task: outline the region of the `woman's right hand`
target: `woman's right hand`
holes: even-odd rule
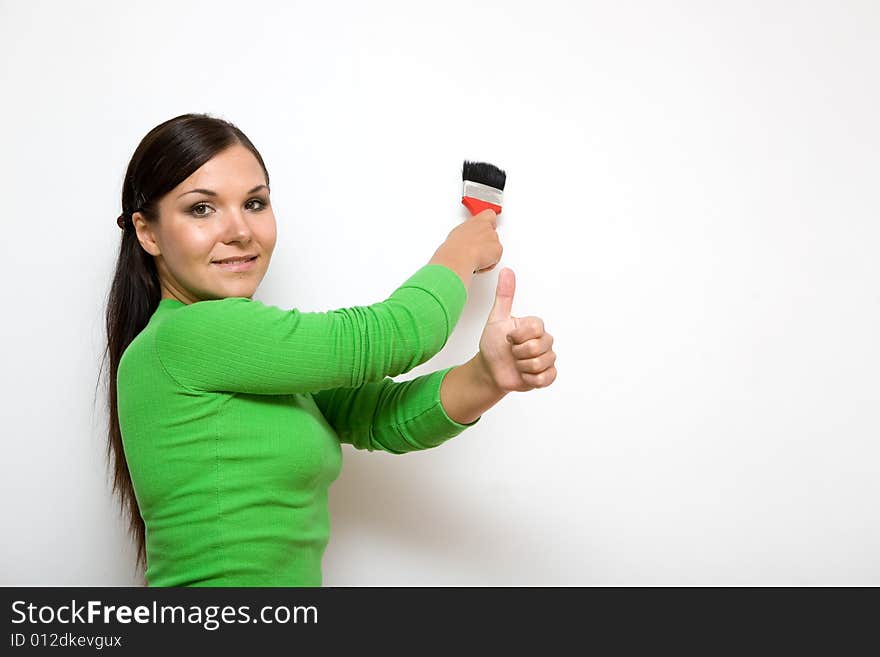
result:
[[[497,215],[492,209],[486,209],[477,214],[470,217],[450,231],[445,242],[440,248],[447,249],[463,258],[469,258],[473,265],[472,270],[476,273],[491,271],[501,259],[503,248],[497,235]]]

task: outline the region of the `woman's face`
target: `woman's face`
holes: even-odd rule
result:
[[[237,297],[251,298],[267,270],[276,240],[276,225],[263,170],[251,151],[237,143],[217,154],[159,201],[159,220],[151,227],[138,212],[132,216],[139,240],[145,250],[154,256],[162,290],[162,298],[174,298],[188,304],[203,300]],[[243,266],[222,266],[215,261],[242,256],[255,256],[256,260]]]

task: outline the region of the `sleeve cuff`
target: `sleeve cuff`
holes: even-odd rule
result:
[[[461,315],[467,300],[467,289],[458,274],[448,267],[435,263],[430,263],[422,267],[403,283],[400,287],[416,287],[432,294],[446,311],[448,326],[447,338],[451,334]]]
[[[463,424],[456,421],[449,417],[442,404],[440,392],[443,380],[448,372],[456,366],[452,366],[441,370],[437,373],[437,379],[436,388],[434,393],[434,397],[436,404],[436,408],[442,416],[440,420],[441,423],[452,429],[458,429],[462,430],[469,427],[473,426],[479,422],[482,416],[481,415],[471,423]]]
[[[466,429],[479,423],[481,416],[469,424],[462,424],[449,417],[441,402],[440,393],[442,382],[445,376],[454,366],[426,375],[423,382],[425,392],[430,394],[430,402],[425,410],[406,422],[407,428],[411,435],[420,436],[421,449],[428,449],[438,446],[461,433]]]

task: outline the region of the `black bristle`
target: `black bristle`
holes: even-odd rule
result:
[[[490,186],[499,190],[503,190],[506,182],[506,175],[505,171],[490,163],[484,162],[469,161],[465,160],[463,164],[462,173],[462,181],[466,180]]]

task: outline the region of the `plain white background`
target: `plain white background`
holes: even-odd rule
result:
[[[880,584],[880,346],[878,182],[880,178],[880,5],[865,2],[512,2],[59,2],[0,1],[0,196],[3,202],[3,432],[0,585],[129,585],[134,550],[106,478],[104,387],[95,390],[102,351],[104,305],[118,248],[121,181],[135,145],[152,126],[184,112],[206,112],[233,121],[253,139],[269,167],[279,234],[272,265],[255,298],[278,305],[316,311],[380,301],[424,263],[466,212],[460,204],[460,165],[464,158],[493,161],[509,172],[499,235],[505,250],[499,268],[475,278],[463,317],[444,351],[400,380],[465,361],[475,353],[502,266],[516,271],[515,316],[538,315],[555,338],[559,377],[549,389],[510,394],[474,427],[437,449],[398,456],[343,447],[343,472],[331,489],[331,538],[323,561],[324,585],[451,585]]]

